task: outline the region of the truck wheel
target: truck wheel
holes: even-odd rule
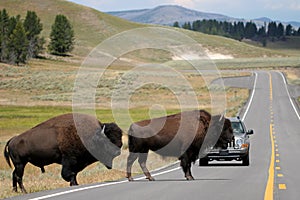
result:
[[[245,156],[242,160],[242,165],[245,166],[249,166],[250,162],[249,158],[249,154],[248,152],[247,156]]]
[[[203,158],[199,159],[199,166],[208,166],[208,159],[206,158]]]

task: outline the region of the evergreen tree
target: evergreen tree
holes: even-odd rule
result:
[[[10,22],[9,16],[6,10],[4,8],[0,13],[0,61],[3,62],[7,61],[8,57],[8,46],[9,28],[9,20]]]
[[[284,35],[284,27],[282,23],[279,23],[277,27],[276,35],[278,39],[283,37]]]
[[[257,28],[255,23],[251,22],[247,22],[245,28],[245,38],[251,39],[254,38],[257,33]]]
[[[288,24],[286,27],[285,35],[287,36],[291,36],[292,34],[293,28],[291,24]]]
[[[43,50],[43,45],[45,42],[44,38],[40,38],[39,36],[43,28],[43,26],[40,21],[40,20],[34,11],[27,11],[27,13],[26,17],[24,21],[24,27],[28,41],[28,54],[29,58],[36,57],[37,57],[39,53]]]
[[[179,28],[180,26],[179,27],[179,22],[177,20],[175,23],[174,21],[173,27],[175,27]]]
[[[266,47],[267,45],[267,36],[265,26],[261,26],[263,27],[260,27],[257,33],[258,39],[261,43],[263,47]]]
[[[64,54],[72,51],[74,46],[74,33],[73,28],[70,23],[66,16],[62,15],[57,15],[54,23],[52,26],[50,37],[51,40],[48,47],[51,53],[56,54]]]
[[[185,22],[182,27],[183,28],[188,30],[192,30],[192,27],[190,22]]]
[[[9,38],[9,61],[14,64],[25,63],[27,58],[27,49],[28,41],[26,35],[25,28],[24,30],[23,23],[19,20],[18,20],[14,30],[13,31]]]
[[[277,26],[276,22],[270,22],[268,25],[268,29],[267,33],[268,37],[270,37],[272,41],[274,41],[274,37],[276,37],[277,27]]]
[[[201,21],[199,20],[197,20],[193,22],[192,25],[192,30],[196,31],[200,31],[201,29],[200,30],[201,25]]]
[[[233,30],[232,34],[233,38],[240,41],[244,38],[245,30],[244,23],[242,22],[237,22],[239,23],[234,22]]]
[[[300,36],[300,28],[299,26],[297,33],[298,36]]]

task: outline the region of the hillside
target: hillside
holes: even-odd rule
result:
[[[26,15],[27,10],[35,11],[40,18],[44,28],[42,35],[48,38],[50,33],[51,27],[57,14],[62,14],[66,15],[71,22],[73,26],[75,31],[76,43],[74,54],[81,56],[85,56],[88,52],[106,38],[122,31],[134,28],[140,27],[140,25],[123,20],[87,7],[83,6],[63,0],[1,0],[0,3],[0,7],[1,11],[4,7],[8,12],[10,16],[12,16],[20,14],[23,19]]]
[[[159,6],[155,8],[151,9],[136,10],[109,12],[107,13],[121,18],[140,23],[152,24],[167,25],[173,25],[174,22],[177,21],[182,24],[189,21],[193,21],[205,19],[214,19],[222,21],[233,21],[238,19],[233,18],[223,15],[211,13],[201,12],[174,5],[168,5],[164,6]]]
[[[75,57],[79,56],[81,60],[96,46],[105,39],[123,31],[140,27],[145,27],[149,25],[146,25],[130,22],[120,18],[80,5],[64,0],[42,0],[44,1],[36,0],[0,0],[0,9],[6,8],[10,16],[19,14],[24,18],[26,14],[27,10],[35,11],[40,18],[44,28],[42,33],[49,42],[49,34],[56,15],[59,14],[63,14],[67,16],[71,22],[75,30],[75,35],[76,41],[75,49],[72,53]],[[276,51],[268,50],[250,45],[226,38],[217,36],[213,36],[194,32],[175,29],[176,30],[181,31],[187,34],[203,45],[211,53],[225,54],[231,57],[248,57],[279,56],[283,56],[286,54]],[[151,57],[152,53],[145,53]],[[220,19],[225,16],[219,16]],[[75,59],[73,57],[69,59]]]
[[[226,21],[230,22],[239,21],[245,22],[250,21],[255,22],[259,26],[263,26],[265,22],[275,21],[274,20],[264,17],[259,18],[255,19],[244,19],[236,18],[220,14],[204,12],[199,11],[185,8],[185,7],[173,5],[166,5],[160,6],[150,9],[134,10],[123,11],[119,11],[107,12],[110,14],[131,21],[141,23],[149,24],[168,25],[173,25],[176,20],[179,24],[183,24],[186,22],[192,22],[197,20],[210,19],[214,19],[218,21]],[[300,27],[300,22],[292,21],[290,22],[280,22],[286,25],[290,24],[294,27]]]

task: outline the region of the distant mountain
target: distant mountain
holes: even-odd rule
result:
[[[259,27],[273,20],[269,18],[264,17],[256,19],[243,19],[235,18],[224,15],[212,13],[202,12],[185,8],[181,6],[173,5],[165,5],[163,6],[159,6],[155,8],[151,9],[134,10],[124,11],[119,11],[109,12],[107,13],[130,21],[141,23],[149,24],[168,25],[173,25],[177,21],[181,25],[186,22],[190,22],[198,20],[209,19],[215,19],[219,21],[229,21],[227,22],[241,21],[245,22],[250,21],[256,22]],[[281,22],[285,25],[290,24],[294,27],[300,27],[300,22]]]
[[[135,10],[125,11],[109,12],[107,13],[121,18],[140,23],[152,24],[167,25],[173,25],[176,20],[181,24],[188,22],[205,19],[215,19],[221,21],[234,21],[239,20],[234,18],[219,14],[201,12],[174,5],[166,5],[164,6],[159,6],[155,8],[151,9]]]

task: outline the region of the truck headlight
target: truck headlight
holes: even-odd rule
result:
[[[237,148],[241,148],[243,143],[243,140],[241,139],[237,139],[235,142]]]

